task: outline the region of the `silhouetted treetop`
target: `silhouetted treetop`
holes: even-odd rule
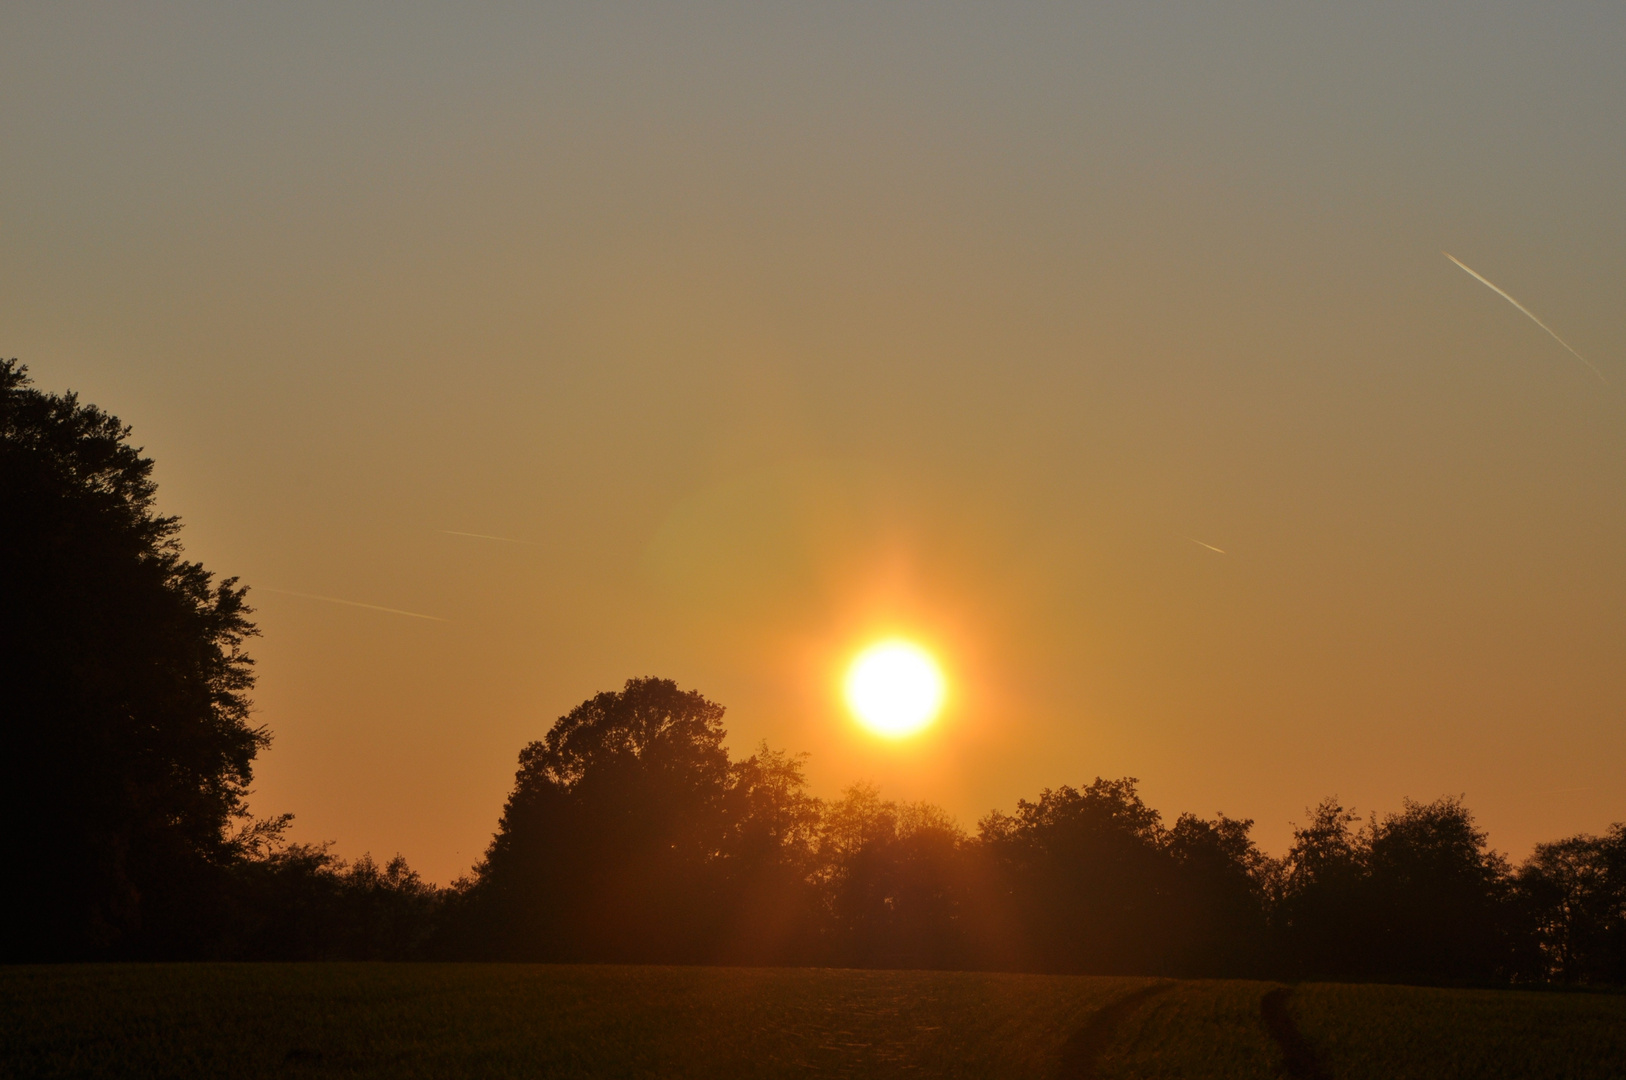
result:
[[[671,679],[629,679],[622,691],[599,693],[560,718],[543,739],[527,745],[520,755],[520,784],[540,779],[570,788],[597,770],[632,764],[693,777],[697,783],[715,782],[726,776],[729,763],[724,745],[723,708],[694,691],[681,691]]]
[[[1088,838],[1121,837],[1144,843],[1157,843],[1161,836],[1161,814],[1146,805],[1136,790],[1137,779],[1132,777],[1109,780],[1099,778],[1083,789],[1066,786],[1042,791],[1037,801],[1019,800],[1016,814],[1009,816],[996,812],[984,819],[980,826],[984,839],[992,841],[1053,843],[1078,841]]]
[[[802,859],[812,850],[822,819],[822,802],[807,793],[801,755],[772,750],[764,740],[752,756],[732,764],[727,798],[731,853],[737,855],[773,853],[788,859]]]

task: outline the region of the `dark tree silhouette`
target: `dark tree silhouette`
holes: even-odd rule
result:
[[[630,679],[622,691],[602,693],[582,703],[521,752],[515,788],[503,812],[496,835],[466,897],[453,906],[468,922],[450,938],[482,954],[540,959],[694,961],[708,958],[721,932],[717,864],[729,837],[727,814],[731,766],[723,744],[722,707],[665,679]]]
[[[1210,822],[1188,813],[1180,815],[1166,836],[1164,846],[1173,862],[1173,894],[1165,940],[1169,969],[1180,974],[1211,977],[1261,974],[1269,970],[1271,961],[1266,910],[1277,866],[1259,850],[1249,835],[1253,821],[1227,818],[1222,813]]]
[[[1263,975],[1426,982],[1626,982],[1626,825],[1541,846],[1515,875],[1459,799],[1414,803],[1365,824],[1333,798],[1316,807],[1280,863],[1260,854],[1249,835],[1252,822],[1182,814],[1167,828],[1128,778],[1055,789],[985,819],[971,838],[937,807],[891,803],[861,784],[829,804],[807,794],[800,759],[767,748],[730,762],[720,706],[665,679],[640,678],[581,703],[525,750],[495,837],[472,877],[443,892],[421,882],[402,861],[343,863],[327,847],[284,844],[288,816],[250,824],[243,804],[254,758],[269,737],[249,722],[246,590],[183,559],[176,519],[156,514],[152,468],[118,420],[69,396],[41,394],[13,360],[0,363],[0,811],[0,864],[7,872],[0,961],[118,957],[287,959],[448,957],[647,962],[811,963],[895,967],[995,967],[1108,974]]]
[[[1281,892],[1275,910],[1278,933],[1285,946],[1287,964],[1292,973],[1317,978],[1371,977],[1373,967],[1366,943],[1376,935],[1366,884],[1365,839],[1354,827],[1361,819],[1332,796],[1310,810],[1310,822],[1294,828],[1294,842],[1284,861]]]
[[[0,931],[0,955],[10,959],[194,953],[219,925],[224,867],[234,855],[230,827],[241,815],[252,761],[268,737],[248,721],[252,667],[242,643],[256,631],[235,578],[216,583],[200,564],[183,559],[177,519],[157,514],[151,461],[128,443],[130,429],[94,406],[36,390],[15,360],[0,362],[0,797],[6,827],[0,831],[0,864],[6,868],[9,912]]]
[[[719,854],[720,922],[722,929],[717,958],[728,962],[790,964],[815,962],[819,959],[823,910],[810,884],[818,872],[817,842],[822,814],[821,801],[807,794],[800,757],[772,750],[764,742],[753,756],[732,765],[726,804],[726,834]]]
[[[826,806],[821,829],[818,872],[815,877],[826,913],[825,962],[845,966],[904,968],[966,967],[973,963],[978,942],[969,840],[945,812],[926,803],[900,804],[882,800],[873,786],[855,785],[839,800]]]
[[[1012,916],[1018,923],[1025,946],[1020,965],[1045,970],[1097,973],[1154,973],[1167,969],[1167,958],[1162,939],[1168,913],[1171,875],[1159,813],[1142,802],[1132,777],[1114,781],[1099,779],[1081,790],[1068,786],[1042,792],[1036,803],[1020,799],[1016,815],[992,814],[981,823],[981,841],[1005,887]]]
[[[232,876],[232,918],[220,950],[221,955],[242,960],[407,960],[424,956],[435,927],[441,892],[422,881],[399,854],[382,867],[366,855],[352,864],[338,858],[324,845],[293,845],[238,862]]]
[[[1383,919],[1378,940],[1370,943],[1387,979],[1423,982],[1487,982],[1501,978],[1508,968],[1512,911],[1507,860],[1488,848],[1487,836],[1459,798],[1443,798],[1427,804],[1406,800],[1400,812],[1383,816],[1373,823],[1367,846],[1374,906]]]
[[[1515,920],[1507,861],[1488,848],[1486,837],[1460,799],[1444,798],[1425,804],[1407,800],[1401,812],[1378,817],[1362,830],[1351,828],[1359,819],[1331,798],[1313,810],[1310,824],[1295,831],[1295,844],[1288,854],[1278,917],[1295,973],[1310,977],[1437,983],[1497,981],[1509,977],[1516,965]]]
[[[1617,823],[1602,837],[1583,834],[1539,846],[1517,875],[1516,886],[1528,941],[1530,979],[1626,985],[1626,824]]]

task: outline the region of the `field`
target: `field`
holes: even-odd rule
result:
[[[0,1074],[9,1077],[729,1077],[1202,1078],[1626,1077],[1626,996],[1308,984],[1291,989],[1268,983],[956,973],[707,968],[333,964],[329,965],[131,965],[0,969]]]

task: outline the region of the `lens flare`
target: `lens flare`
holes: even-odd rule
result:
[[[919,732],[935,719],[942,706],[946,690],[945,680],[937,663],[927,651],[911,642],[894,639],[877,643],[867,648],[855,658],[846,675],[845,695],[848,706],[862,725],[873,733],[889,738],[902,738]]]

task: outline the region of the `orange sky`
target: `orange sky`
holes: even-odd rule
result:
[[[467,6],[273,10],[5,8],[0,25],[0,352],[24,360],[44,389],[74,389],[135,425],[193,556],[258,588],[259,717],[277,736],[258,771],[256,809],[296,813],[298,837],[409,860],[439,882],[466,870],[489,839],[521,746],[581,699],[635,675],[667,675],[728,705],[732,746],[804,749],[817,793],[863,778],[974,820],[1049,785],[1134,774],[1158,809],[1251,816],[1274,852],[1306,805],[1335,792],[1362,810],[1463,793],[1505,851],[1626,817],[1626,202],[1626,10],[1606,4],[1311,10],[1295,5],[1143,5],[1111,14],[1037,5],[593,6],[541,13]],[[937,647],[953,681],[952,707],[932,733],[895,745],[860,734],[839,709],[840,668],[867,637],[901,631]],[[1444,249],[1520,300],[1609,378],[1599,379],[1519,311],[1446,260]],[[441,623],[287,595],[310,593],[438,616]]]

